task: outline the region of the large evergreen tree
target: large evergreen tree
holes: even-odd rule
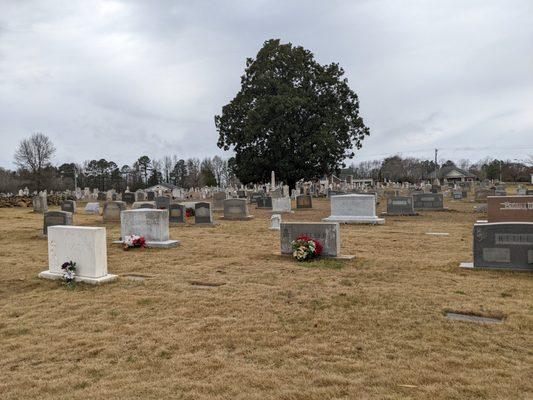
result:
[[[231,163],[234,173],[244,183],[269,181],[271,170],[275,171],[278,178],[293,186],[300,178],[313,179],[325,174],[335,173],[344,166],[343,161],[354,156],[354,148],[360,149],[364,136],[370,133],[359,114],[358,96],[349,87],[342,68],[337,64],[321,65],[315,61],[313,54],[302,47],[296,47],[291,44],[281,44],[279,39],[266,41],[254,59],[247,59],[245,73],[241,78],[241,89],[230,103],[223,107],[221,115],[215,116],[215,124],[219,134],[218,146],[226,150],[234,149],[235,156]]]

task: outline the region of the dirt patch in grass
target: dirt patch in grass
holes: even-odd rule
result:
[[[310,263],[297,263],[289,257],[272,256],[279,251],[279,232],[269,231],[270,211],[251,209],[254,221],[222,221],[212,229],[174,226],[170,230],[171,238],[181,240],[180,248],[125,252],[110,243],[120,237],[119,224],[106,224],[109,272],[121,276],[116,283],[94,287],[80,284],[70,291],[59,283],[36,278],[47,266],[47,242],[39,236],[43,217],[23,209],[0,209],[1,264],[0,273],[0,395],[1,399],[108,399],[113,398],[248,399],[524,399],[533,397],[531,336],[533,327],[532,274],[500,271],[475,271],[459,269],[458,263],[472,260],[472,225],[480,215],[474,213],[471,202],[446,202],[454,212],[423,212],[419,217],[389,217],[383,226],[341,225],[342,253],[356,255],[353,261],[320,260]],[[496,311],[507,317],[502,325],[452,323],[441,315],[445,309],[484,314]],[[313,200],[314,210],[283,215],[283,221],[319,221],[330,214],[327,200]],[[75,214],[76,225],[104,226],[100,216]],[[191,282],[226,284],[202,291]],[[139,283],[122,278],[127,273],[150,277]],[[429,236],[425,232],[449,232],[447,237]]]

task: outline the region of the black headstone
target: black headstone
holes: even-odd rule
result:
[[[174,223],[185,223],[186,221],[185,210],[185,206],[180,204],[171,203],[169,207],[169,222]]]
[[[122,200],[126,203],[130,205],[134,203],[135,201],[135,193],[129,192],[125,192],[122,196]]]
[[[156,208],[159,209],[169,209],[170,203],[170,198],[165,196],[159,196],[155,198]]]
[[[147,194],[147,200],[150,201],[154,201],[155,197],[155,192],[151,191],[148,191]]]
[[[475,223],[473,233],[474,267],[522,270],[529,270],[533,271],[533,223],[513,222],[515,223]]]

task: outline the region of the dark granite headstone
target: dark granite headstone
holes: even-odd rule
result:
[[[528,189],[526,192],[526,195],[533,195],[533,190]]]
[[[474,228],[473,236],[474,262],[474,268],[491,268],[533,271],[533,223],[527,223],[512,222],[508,223],[475,223]]]
[[[413,207],[415,211],[434,211],[443,210],[443,196],[441,192],[436,194],[432,193],[421,193],[412,195],[413,201]]]
[[[153,191],[148,191],[147,194],[147,200],[150,201],[154,201],[155,197],[155,192]]]
[[[261,198],[257,198],[256,203],[257,201],[257,208],[264,209],[272,209],[272,198],[270,197],[259,197]]]
[[[461,191],[454,191],[452,195],[454,200],[461,200],[463,199],[463,195]]]
[[[238,198],[246,198],[246,192],[243,190],[238,190],[237,193]]]
[[[250,203],[253,204],[257,204],[257,201],[258,199],[263,197],[264,195],[262,193],[256,192],[254,192],[250,194]]]
[[[440,192],[441,190],[441,186],[437,185],[432,185],[431,188],[431,193],[436,194]]]
[[[100,201],[106,201],[107,199],[107,194],[104,192],[98,192],[97,196],[97,200]]]
[[[412,197],[406,197],[408,196],[403,197],[397,196],[399,197],[392,197],[387,199],[387,215],[417,215],[413,208],[413,201]]]
[[[44,213],[43,235],[47,235],[47,230],[49,226],[62,225],[72,225],[73,222],[72,213],[64,211],[50,211]]]
[[[61,211],[64,211],[69,212],[74,214],[76,211],[76,202],[73,200],[66,200],[61,203]]]
[[[309,195],[300,195],[296,196],[296,208],[299,209],[311,209],[312,207],[312,197]]]
[[[169,222],[174,223],[186,223],[185,208],[185,206],[180,204],[172,203],[171,203],[169,207]]]
[[[165,196],[159,196],[155,198],[156,209],[167,209],[168,211],[170,204],[171,200],[169,197]]]
[[[152,203],[145,202],[141,202],[141,203],[138,208],[150,209],[154,209],[156,208],[154,204]]]
[[[210,203],[206,202],[197,202],[195,205],[195,224],[212,224],[213,222],[211,210]]]
[[[125,192],[124,194],[123,192],[122,198],[125,203],[129,205],[133,204],[135,201],[135,193],[129,192]]]

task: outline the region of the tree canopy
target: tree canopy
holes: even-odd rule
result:
[[[354,157],[354,149],[361,148],[364,137],[370,133],[359,114],[359,102],[356,93],[349,87],[342,68],[336,63],[320,65],[309,50],[290,44],[281,44],[279,39],[265,41],[255,58],[247,59],[245,72],[241,79],[241,88],[233,100],[222,108],[222,114],[215,116],[215,124],[219,134],[218,146],[226,151],[231,149],[236,153],[231,163],[234,173],[244,183],[269,181],[271,170],[276,172],[278,178],[293,186],[298,179],[314,179],[326,174],[334,173],[344,166],[343,160]]]

